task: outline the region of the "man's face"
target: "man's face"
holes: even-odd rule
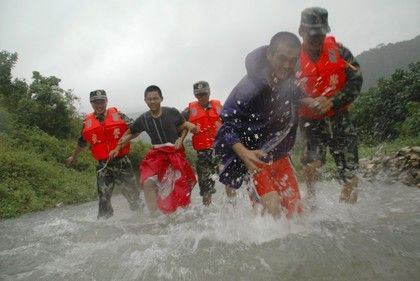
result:
[[[291,48],[286,45],[282,43],[279,43],[276,50],[272,53],[268,53],[268,60],[271,67],[271,70],[279,80],[283,80],[288,77],[294,75],[295,67],[299,53],[299,48]]]
[[[209,100],[210,93],[208,92],[201,92],[196,94],[195,95],[195,96],[197,99],[200,105],[204,107],[208,105],[209,101]]]
[[[107,106],[107,100],[106,100],[100,99],[102,100],[95,100],[91,102],[92,107],[97,114],[104,114],[106,110]]]
[[[325,34],[311,35],[310,34],[308,29],[304,28],[303,27],[301,34],[303,41],[303,45],[306,51],[315,54],[319,53],[321,50],[326,36]]]
[[[162,99],[160,96],[158,91],[152,91],[146,93],[145,101],[150,110],[153,111],[159,110]]]

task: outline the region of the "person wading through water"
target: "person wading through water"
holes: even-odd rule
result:
[[[126,115],[120,112],[114,107],[107,108],[108,99],[105,90],[95,90],[90,93],[90,102],[94,112],[87,114],[84,119],[82,131],[76,147],[71,155],[67,160],[67,165],[73,165],[76,161],[80,152],[89,144],[92,155],[98,162],[96,169],[97,186],[99,201],[99,205],[98,218],[110,218],[113,214],[113,209],[111,203],[111,197],[115,185],[120,183],[122,194],[127,200],[131,210],[137,210],[139,207],[139,190],[130,160],[127,156],[130,150],[130,144],[122,146],[117,143],[132,122]],[[117,147],[119,148],[119,153],[110,157],[110,151]]]
[[[339,177],[342,181],[343,185],[339,200],[342,202],[353,203],[357,201],[357,189],[358,179],[355,172],[358,167],[358,146],[356,132],[348,108],[360,93],[363,80],[359,64],[348,49],[336,42],[334,37],[325,35],[331,30],[328,24],[328,11],[322,8],[315,7],[304,9],[301,14],[301,22],[298,33],[304,38],[298,64],[297,79],[300,86],[308,97],[314,98],[313,102],[300,108],[300,127],[305,143],[301,159],[303,166],[304,178],[307,184],[309,198],[315,198],[315,184],[317,177],[317,170],[325,163],[327,146],[328,146],[337,166]]]
[[[299,55],[301,43],[296,35],[288,32],[280,32],[272,37],[269,45],[260,47],[248,54],[245,61],[247,74],[234,88],[227,99],[220,115],[223,122],[217,134],[215,142],[216,153],[221,157],[224,167],[219,176],[221,182],[234,188],[240,188],[245,180],[251,188],[251,199],[262,204],[265,212],[277,217],[283,213],[289,217],[301,211],[299,190],[294,170],[289,158],[289,153],[295,142],[298,119],[298,107],[304,94],[295,84],[295,65]]]
[[[155,215],[158,209],[164,213],[172,213],[179,207],[187,207],[190,203],[191,192],[196,183],[195,175],[191,167],[186,158],[183,143],[188,131],[196,132],[196,126],[186,121],[177,109],[168,107],[162,107],[163,96],[159,87],[155,85],[148,86],[144,93],[144,99],[150,110],[138,117],[126,132],[119,142],[120,145],[110,155],[117,155],[120,148],[142,132],[146,132],[151,139],[152,144],[152,148],[147,154],[141,163],[139,168],[140,176],[140,183],[144,191],[147,206],[151,214]]]
[[[198,132],[193,134],[192,141],[193,148],[197,151],[196,169],[200,191],[200,196],[202,196],[202,201],[205,206],[209,206],[212,198],[212,194],[216,192],[215,187],[216,178],[213,176],[218,174],[219,170],[219,159],[214,152],[214,139],[221,124],[220,112],[223,107],[219,100],[213,99],[210,100],[210,87],[208,82],[204,81],[199,81],[193,84],[193,93],[197,100],[189,103],[188,107],[182,112],[184,118],[198,127]],[[235,198],[236,194],[234,189],[226,186],[225,190],[229,199]]]

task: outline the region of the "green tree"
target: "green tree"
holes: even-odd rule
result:
[[[29,126],[35,126],[51,135],[61,138],[66,138],[76,136],[80,129],[77,124],[82,122],[74,122],[79,119],[73,103],[79,99],[73,95],[71,90],[66,91],[60,88],[59,84],[61,80],[55,76],[45,77],[35,70],[33,73],[33,81],[30,86],[26,98],[21,99],[18,104],[18,111],[26,113],[19,115],[21,122]]]
[[[8,108],[15,108],[19,100],[26,94],[27,90],[27,85],[25,81],[16,79],[12,82],[12,76],[11,71],[17,62],[18,58],[18,54],[5,51],[1,51],[0,54],[0,98],[2,103]]]
[[[356,126],[360,137],[365,143],[376,144],[385,141],[393,140],[401,136],[410,137],[419,137],[419,122],[420,88],[420,62],[409,64],[409,69],[405,70],[397,69],[389,79],[380,79],[377,87],[370,88],[367,92],[361,95],[352,108],[354,114]]]
[[[12,69],[15,65],[17,61],[18,57],[17,53],[12,53],[5,51],[1,51],[0,54],[0,88],[2,93],[4,92],[3,87],[8,86],[6,85],[11,84],[12,77],[11,72]]]

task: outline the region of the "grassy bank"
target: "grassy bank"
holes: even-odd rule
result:
[[[416,138],[397,139],[391,142],[382,143],[374,146],[370,146],[362,144],[359,149],[360,158],[366,158],[373,155],[381,154],[386,155],[390,155],[394,153],[401,148],[408,146],[420,146],[420,136]]]
[[[66,167],[65,162],[75,145],[76,140],[60,140],[39,130],[33,129],[10,129],[14,126],[0,128],[0,218],[8,218],[30,212],[39,211],[57,206],[85,202],[95,199],[97,195],[96,186],[95,162],[92,158],[88,149],[81,153],[76,165],[70,168]],[[150,149],[150,145],[137,142],[132,145],[130,156],[135,172],[139,173],[137,167],[147,151]],[[187,145],[187,155],[190,161],[194,162],[195,153]],[[119,188],[114,191],[119,193]]]
[[[24,213],[41,210],[63,204],[69,204],[83,202],[91,200],[96,196],[94,172],[94,163],[84,154],[74,169],[70,169],[65,166],[65,161],[74,145],[74,142],[67,141],[63,142],[40,131],[30,131],[22,129],[11,134],[0,134],[0,218],[13,217]]]

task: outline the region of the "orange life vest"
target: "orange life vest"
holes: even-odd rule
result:
[[[334,37],[330,36],[325,38],[320,58],[314,63],[310,57],[302,47],[300,55],[300,69],[296,74],[298,82],[301,87],[306,94],[311,97],[315,97],[324,96],[330,98],[333,96],[343,88],[346,82],[346,78],[345,71],[346,63],[339,53],[338,47]],[[311,119],[321,119],[325,117],[325,115],[319,115],[305,106],[300,106],[300,116]],[[330,117],[334,116],[334,112],[331,110],[325,114]]]
[[[87,114],[84,119],[84,127],[82,133],[83,138],[90,144],[90,149],[93,156],[96,160],[106,160],[109,156],[109,152],[117,146],[119,140],[126,130],[127,130],[128,126],[121,117],[117,109],[113,107],[107,109],[106,116],[104,122],[102,123],[95,117],[94,113]],[[118,157],[121,157],[129,153],[130,143],[120,150]]]
[[[196,101],[190,103],[188,109],[189,107],[189,122],[200,126],[200,131],[192,136],[192,140],[193,148],[196,150],[201,150],[208,149],[213,147],[214,140],[218,130],[221,125],[221,120],[219,116],[222,108],[220,101],[216,100],[211,100],[211,109],[206,110]]]

